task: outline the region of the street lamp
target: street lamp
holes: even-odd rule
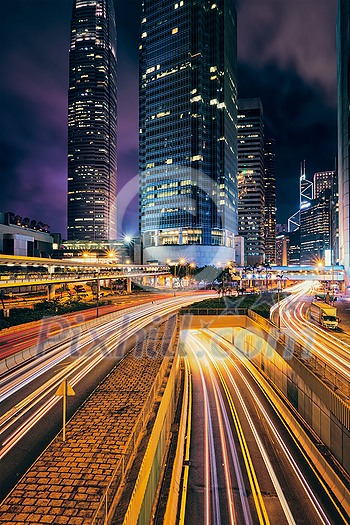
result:
[[[270,263],[268,262],[265,263],[266,275],[266,291],[268,291],[268,269],[272,268],[271,267]]]
[[[279,278],[278,285],[278,328],[280,331],[280,284],[282,281],[283,277],[283,273],[282,271],[280,275],[277,275],[278,280]]]
[[[97,252],[93,254],[91,253],[83,253],[83,257],[87,259],[90,255],[90,262],[91,260],[91,255],[95,255],[97,260],[97,289],[96,308],[96,318],[99,318],[99,306],[100,286],[100,278],[99,280],[100,275],[99,256],[98,252]]]

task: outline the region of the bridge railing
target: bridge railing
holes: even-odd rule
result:
[[[24,282],[32,283],[45,281],[50,282],[60,282],[76,280],[84,281],[84,280],[90,280],[99,278],[100,280],[109,279],[146,276],[163,275],[168,272],[161,270],[149,270],[145,271],[141,270],[124,271],[120,270],[118,271],[99,272],[97,276],[97,272],[69,274],[65,273],[61,274],[57,273],[47,274],[43,274],[39,276],[33,276],[26,274],[13,274],[8,276],[4,275],[0,275],[0,284],[4,285],[7,284],[16,284],[20,285]]]
[[[247,315],[247,309],[245,308],[225,309],[227,310],[219,309],[210,309],[196,308],[190,307],[192,308],[182,308],[181,310],[181,314],[190,314],[202,316],[206,316],[227,315]]]

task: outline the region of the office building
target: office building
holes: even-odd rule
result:
[[[316,264],[325,259],[325,254],[326,250],[330,250],[330,212],[331,190],[325,190],[319,198],[312,200],[308,206],[300,211],[300,264]]]
[[[74,0],[71,24],[71,33],[69,61],[68,126],[68,223],[67,235],[69,240],[94,241],[102,241],[116,238],[117,157],[117,129],[116,30],[113,0]]]
[[[277,233],[276,238],[276,264],[279,266],[287,266],[288,264],[288,258],[289,240],[289,236],[287,232],[282,232],[284,233]]]
[[[332,260],[333,264],[340,264],[339,261],[339,198],[338,181],[338,177],[336,173],[335,173],[333,186],[332,191],[331,214],[331,243],[333,252],[332,255],[333,255]]]
[[[350,265],[350,225],[349,192],[349,130],[350,120],[349,115],[350,97],[350,16],[349,0],[339,0],[338,5],[337,37],[338,73],[338,179],[339,201],[339,263],[345,266],[346,284],[349,285]]]
[[[265,258],[265,226],[264,213],[265,203],[264,180],[264,137],[263,108],[260,99],[239,99],[238,122],[238,190],[239,194],[238,209],[239,235],[246,238],[247,265],[262,264]]]
[[[314,174],[314,198],[316,199],[329,194],[330,216],[330,229],[329,233],[331,240],[331,245],[330,249],[332,250],[331,262],[336,264],[339,260],[339,209],[338,180],[335,171],[327,171],[323,172],[318,172]]]
[[[236,11],[232,0],[219,0],[211,5],[198,1],[145,0],[143,4],[140,38],[140,106],[139,110],[140,222],[145,263],[175,261],[183,258],[198,265],[213,264],[234,259],[234,236],[237,232],[237,55]]]
[[[300,226],[300,210],[296,211],[291,217],[288,218],[288,232],[292,232],[297,230]]]
[[[276,234],[280,234],[288,232],[288,226],[287,224],[283,224],[277,223],[276,226]]]
[[[245,238],[240,236],[235,236],[235,266],[246,266],[246,255],[245,242]]]
[[[316,199],[320,197],[327,191],[332,192],[335,180],[335,171],[326,171],[324,172],[318,172],[314,174],[313,188],[314,190],[314,198]]]
[[[301,264],[300,257],[300,227],[296,229],[288,232],[288,265],[299,265]]]
[[[31,220],[27,218],[23,218],[10,212],[4,213],[0,211],[0,254],[30,257],[50,257],[53,251],[53,238],[48,230],[48,226],[39,221]]]
[[[264,176],[265,198],[265,208],[264,212],[265,218],[265,260],[271,264],[276,264],[276,141],[273,139],[266,139],[264,149]]]

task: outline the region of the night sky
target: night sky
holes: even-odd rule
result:
[[[297,210],[300,163],[305,158],[307,176],[311,178],[314,172],[334,169],[336,150],[336,28],[337,0],[237,0],[236,4],[238,23],[238,92],[240,98],[260,97],[264,108],[266,137],[277,140],[277,221],[284,222]],[[49,224],[52,232],[60,232],[66,237],[67,121],[68,57],[72,0],[0,0],[0,24],[1,164],[0,211],[10,211]],[[118,40],[118,235],[137,233],[138,155],[138,44],[141,0],[115,0]]]

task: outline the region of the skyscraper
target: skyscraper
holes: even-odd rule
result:
[[[144,261],[164,262],[168,259],[175,261],[183,257],[200,265],[222,262],[234,259],[234,236],[237,232],[237,149],[236,121],[237,117],[237,46],[236,11],[232,0],[219,0],[215,3],[194,1],[145,0],[143,5],[140,41],[140,113],[139,148],[140,180],[140,230],[143,237]]]
[[[324,192],[328,190],[332,192],[334,181],[335,175],[335,171],[327,171],[323,172],[316,172],[314,175],[313,190],[314,188],[314,199],[321,197]]]
[[[238,122],[238,181],[239,199],[238,210],[239,234],[246,239],[247,264],[251,265],[264,263],[265,254],[265,234],[264,211],[265,203],[264,180],[264,130],[262,105],[260,99],[239,99]]]
[[[339,201],[339,262],[344,265],[346,278],[346,284],[349,285],[350,267],[350,228],[349,175],[349,155],[350,101],[350,16],[349,0],[339,0],[338,7],[337,40],[338,70],[338,179]]]
[[[113,0],[73,0],[69,62],[68,125],[68,228],[67,235],[70,240],[96,241],[116,238],[117,157],[117,129],[116,30]]]
[[[265,198],[265,258],[268,263],[276,263],[276,141],[273,139],[266,139],[264,149],[264,176]]]
[[[331,256],[331,263],[339,263],[339,206],[337,177],[335,171],[326,171],[324,172],[318,172],[314,174],[314,198],[319,199],[323,197],[327,198],[330,206],[329,215],[329,229]]]
[[[330,249],[330,210],[331,190],[328,189],[323,192],[319,198],[311,200],[309,205],[300,210],[300,264],[314,264],[321,260],[325,260],[325,251]]]
[[[300,210],[304,209],[310,206],[311,202],[314,197],[313,182],[308,180],[306,177],[305,159],[301,164],[300,169]]]

